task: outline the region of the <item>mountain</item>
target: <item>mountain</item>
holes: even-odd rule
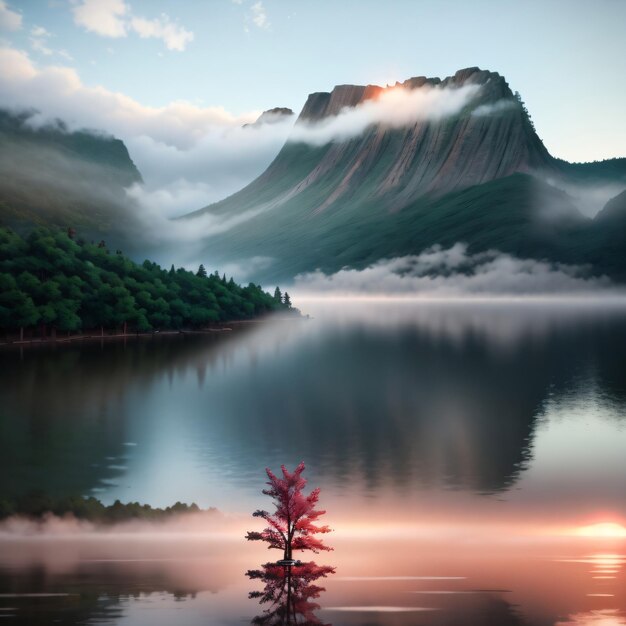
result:
[[[291,138],[263,174],[245,188],[226,199],[185,216],[188,221],[204,216],[236,225],[204,241],[207,258],[214,264],[233,262],[259,268],[253,273],[256,280],[284,280],[317,268],[330,273],[344,266],[361,267],[382,258],[418,253],[432,244],[468,243],[470,252],[492,248],[522,256],[574,263],[585,262],[590,253],[596,261],[596,271],[620,272],[625,258],[609,262],[597,248],[602,228],[590,217],[611,197],[626,188],[626,159],[574,165],[553,157],[543,144],[520,97],[498,73],[468,67],[444,79],[419,77],[389,87],[342,85],[327,93],[311,93],[299,115]],[[411,97],[458,99],[464,92],[471,95],[447,115],[438,114],[446,101],[428,117],[410,119],[402,125],[374,117],[356,133],[342,130],[400,92]],[[339,126],[337,135],[315,140],[315,136]]]
[[[137,227],[132,211],[132,204],[127,197],[125,188],[142,180],[123,142],[112,137],[92,131],[69,131],[66,125],[59,120],[42,125],[36,125],[36,112],[0,110],[0,224],[19,230],[29,229],[34,225],[53,225],[65,228],[72,226],[84,237],[106,237],[111,242],[127,240],[125,233]]]
[[[252,128],[261,126],[265,124],[272,124],[283,121],[295,115],[292,109],[284,107],[274,107],[274,108],[264,111],[253,124],[244,124],[243,128]]]

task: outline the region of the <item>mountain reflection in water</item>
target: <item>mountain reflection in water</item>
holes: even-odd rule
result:
[[[2,409],[0,449],[0,489],[3,493],[37,487],[52,493],[97,493],[107,501],[119,497],[165,504],[178,500],[200,500],[206,505],[223,505],[205,483],[224,471],[243,492],[263,466],[302,460],[339,488],[356,484],[372,492],[383,487],[401,490],[435,486],[494,493],[512,486],[529,462],[538,415],[549,400],[571,397],[593,387],[606,405],[622,409],[626,400],[626,318],[620,309],[584,309],[575,313],[565,307],[470,305],[395,305],[366,305],[376,310],[321,310],[317,320],[252,325],[218,337],[188,337],[75,345],[0,352]],[[168,481],[162,462],[178,463],[185,471],[201,474],[203,480],[190,481],[194,493],[180,491],[180,476]]]

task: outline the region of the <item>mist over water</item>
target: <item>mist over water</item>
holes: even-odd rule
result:
[[[155,605],[164,624],[246,623],[263,610],[246,596],[255,586],[242,573],[276,556],[242,539],[256,524],[249,512],[269,504],[261,494],[265,468],[306,461],[310,486],[320,486],[335,551],[317,560],[337,567],[337,575],[324,581],[316,615],[325,624],[536,624],[623,623],[626,603],[623,593],[624,538],[577,537],[575,529],[602,521],[625,522],[626,508],[623,479],[626,474],[626,309],[620,300],[435,301],[360,299],[295,301],[312,319],[246,324],[214,336],[168,337],[1,351],[0,490],[8,494],[38,487],[52,494],[94,494],[105,502],[136,500],[162,506],[180,500],[221,509],[214,521],[189,520],[178,525],[119,527],[102,532],[61,522],[33,538],[32,530],[0,527],[0,608],[14,608],[16,624],[64,612],[69,623],[153,624]],[[26,593],[67,594],[26,601]],[[596,578],[611,565],[613,578]]]

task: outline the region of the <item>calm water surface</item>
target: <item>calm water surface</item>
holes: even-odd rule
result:
[[[320,486],[335,549],[317,560],[337,567],[337,574],[321,581],[315,616],[323,624],[499,624],[619,626],[626,623],[625,539],[579,529],[607,521],[626,525],[626,307],[614,304],[354,302],[350,303],[299,303],[314,319],[249,324],[215,336],[170,337],[0,351],[0,495],[40,488],[52,494],[94,494],[105,502],[137,500],[163,506],[179,500],[217,507],[223,514],[170,527],[117,529],[104,534],[62,523],[34,536],[15,525],[0,532],[0,620],[8,623],[245,624],[265,609],[246,595],[261,586],[243,575],[274,556],[242,539],[245,530],[257,527],[248,512],[268,505],[261,494],[264,466],[294,465],[304,458],[311,485]]]

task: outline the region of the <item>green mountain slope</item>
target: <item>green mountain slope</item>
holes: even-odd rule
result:
[[[15,112],[0,110],[0,224],[21,230],[31,229],[34,224],[77,228],[87,236],[94,238],[105,237],[112,243],[128,242],[128,231],[138,230],[133,213],[133,207],[123,189],[142,179],[122,141],[108,136],[86,131],[70,132],[61,121],[41,127],[33,126],[34,112]]]
[[[232,258],[267,257],[277,260],[262,272],[266,280],[284,280],[297,274],[319,268],[328,274],[346,266],[362,268],[380,259],[415,254],[435,244],[449,247],[460,241],[468,244],[470,253],[494,249],[520,256],[579,264],[589,252],[587,240],[594,222],[578,213],[566,194],[529,175],[517,174],[508,177],[437,197],[424,197],[396,212],[389,212],[374,201],[356,203],[347,210],[328,212],[313,218],[308,215],[306,202],[292,206],[290,210],[258,215],[236,229],[227,237],[217,237],[212,240],[210,251],[212,257],[224,261]]]

